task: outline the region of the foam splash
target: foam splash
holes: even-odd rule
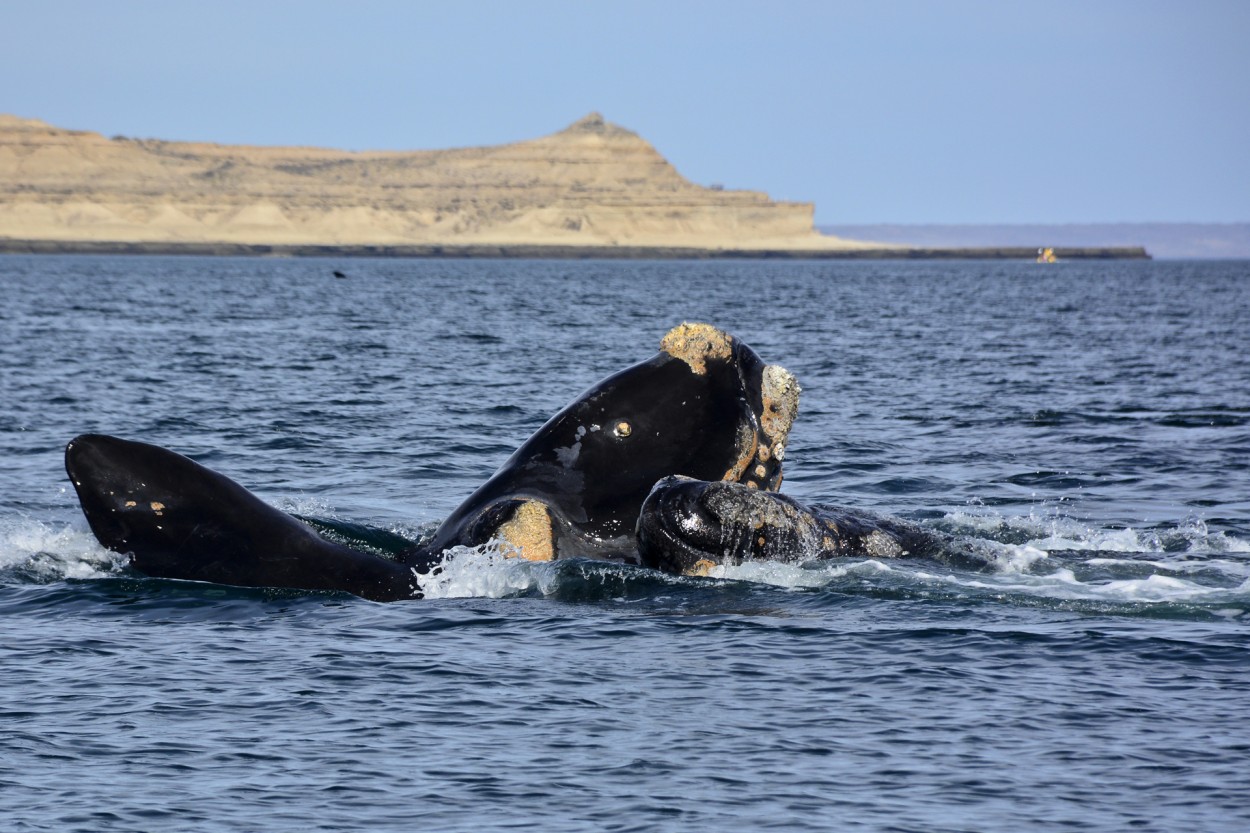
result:
[[[1188,574],[1206,574],[1216,570],[1233,579],[1239,578],[1250,580],[1250,560],[1240,560],[1205,558],[1191,558],[1184,556],[1167,560],[1139,558],[1113,558],[1097,557],[1088,559],[1083,562],[1087,567],[1114,569],[1118,568],[1133,569],[1149,568],[1162,572],[1169,572],[1183,575]]]
[[[984,558],[983,569],[966,569],[927,561],[903,559],[841,559],[803,564],[759,561],[712,568],[707,578],[687,579],[602,562],[533,562],[518,558],[498,543],[476,548],[453,548],[436,570],[419,579],[426,599],[497,598],[528,596],[590,598],[652,598],[678,585],[700,593],[716,593],[722,581],[744,582],[787,590],[860,593],[897,592],[928,598],[978,600],[1013,604],[1134,610],[1189,606],[1226,619],[1244,620],[1250,613],[1250,560],[1246,543],[1195,523],[1160,532],[1088,529],[1069,519],[1019,519],[966,515],[943,521],[963,530],[961,540],[970,541]],[[115,577],[126,572],[126,557],[103,549],[83,524],[58,525],[20,518],[0,522],[0,580],[34,584]],[[1187,545],[1166,551],[1151,546],[1161,537],[1182,536]],[[327,505],[313,500],[294,508],[331,515]],[[978,523],[984,530],[983,537],[967,534]],[[581,591],[588,582],[596,589],[587,595]]]
[[[1154,573],[1135,578],[1119,579],[1081,579],[1071,568],[1062,568],[1040,575],[1016,574],[1000,574],[981,577],[957,574],[916,573],[917,577],[935,585],[974,591],[995,596],[1020,595],[1068,601],[1093,601],[1128,604],[1147,603],[1196,604],[1250,602],[1250,580],[1235,587],[1215,587],[1195,581]]]
[[[103,548],[89,531],[68,524],[56,526],[34,520],[7,520],[0,523],[0,576],[35,583],[50,583],[55,581],[105,578],[119,574],[126,568],[126,557]]]
[[[270,504],[281,511],[297,516],[310,517],[322,517],[330,519],[337,519],[337,515],[329,502],[323,498],[305,495],[294,497],[288,496]]]
[[[1198,606],[1226,618],[1242,618],[1250,607],[1250,578],[1234,586],[1217,586],[1191,578],[1155,573],[1124,578],[1084,577],[1066,566],[1040,573],[995,571],[979,573],[927,569],[916,562],[868,560],[849,563],[827,562],[805,566],[759,562],[713,569],[711,577],[760,583],[786,589],[827,588],[856,594],[881,590],[900,591],[923,597],[1031,604],[1028,600],[1060,606],[1076,603],[1091,603],[1105,607]]]
[[[947,514],[941,521],[942,526],[960,534],[1006,543],[1025,543],[1041,551],[1085,551],[1131,553],[1165,552],[1216,553],[1250,553],[1250,542],[1230,536],[1223,532],[1211,532],[1204,520],[1189,517],[1171,529],[1138,530],[1131,528],[1114,529],[1094,528],[1062,515],[1005,517],[991,513],[961,511]]]
[[[1220,532],[1211,532],[1202,521],[1187,520],[1173,528],[1148,530],[1091,528],[1069,518],[1028,516],[1020,518],[962,512],[948,515],[936,524],[956,538],[955,548],[974,554],[981,568],[905,559],[841,559],[803,564],[753,562],[713,568],[709,577],[753,582],[788,589],[826,588],[849,593],[900,592],[918,597],[974,600],[1077,609],[1121,610],[1131,613],[1153,610],[1198,609],[1226,619],[1244,619],[1250,612],[1250,560],[1242,555],[1250,550],[1247,542]]]
[[[871,577],[892,570],[884,563],[873,559],[855,562],[827,562],[815,565],[808,565],[768,561],[748,561],[735,565],[719,565],[709,570],[708,577],[712,578],[753,582],[791,589],[814,588],[822,587],[836,580],[854,576]]]
[[[546,595],[551,593],[558,579],[552,562],[534,562],[512,555],[496,542],[478,547],[454,547],[446,552],[442,562],[429,573],[420,577],[419,581],[425,599],[443,599],[472,597],[501,598],[537,591]]]

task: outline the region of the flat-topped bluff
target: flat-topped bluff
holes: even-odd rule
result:
[[[760,192],[701,187],[685,179],[653,146],[637,135],[592,113],[556,134],[506,145],[425,151],[349,151],[299,147],[255,147],[124,138],[57,128],[39,121],[0,115],[0,240],[189,244],[224,243],[251,245],[492,245],[678,247],[717,249],[847,249],[864,245],[815,232],[812,204],[773,201]]]

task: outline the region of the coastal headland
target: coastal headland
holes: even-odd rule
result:
[[[422,151],[350,151],[301,147],[260,147],[139,139],[58,128],[37,120],[0,115],[0,252],[37,252],[454,257],[653,258],[771,257],[778,258],[988,257],[1029,258],[1036,250],[1026,247],[941,249],[859,241],[819,233],[813,226],[813,204],[775,201],[762,193],[690,183],[645,139],[592,113],[553,135],[506,145]],[[1148,257],[1140,247],[1057,250],[1058,257]]]

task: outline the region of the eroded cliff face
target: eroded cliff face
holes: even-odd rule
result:
[[[368,245],[443,244],[508,244],[670,246],[721,248],[835,248],[855,245],[813,231],[811,204],[772,202],[764,193],[703,188],[684,179],[651,145],[636,134],[591,114],[552,136],[502,146],[408,152],[351,152],[319,148],[235,146],[104,137],[96,133],[59,129],[38,121],[0,115],[0,238],[34,240],[199,243]]]

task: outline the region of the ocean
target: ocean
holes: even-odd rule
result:
[[[0,256],[0,820],[10,831],[755,831],[1250,830],[1250,412],[1250,262],[630,262]],[[277,507],[297,514],[362,523],[416,538],[430,531],[550,415],[600,378],[653,355],[664,332],[685,319],[724,327],[796,375],[805,389],[787,453],[784,491],[804,501],[844,504],[917,522],[985,553],[984,567],[854,558],[811,564],[749,563],[689,579],[581,559],[534,565],[484,550],[455,552],[423,600],[382,605],[345,595],[146,579],[94,541],[63,471],[64,443],[88,430],[166,445],[234,478]]]

